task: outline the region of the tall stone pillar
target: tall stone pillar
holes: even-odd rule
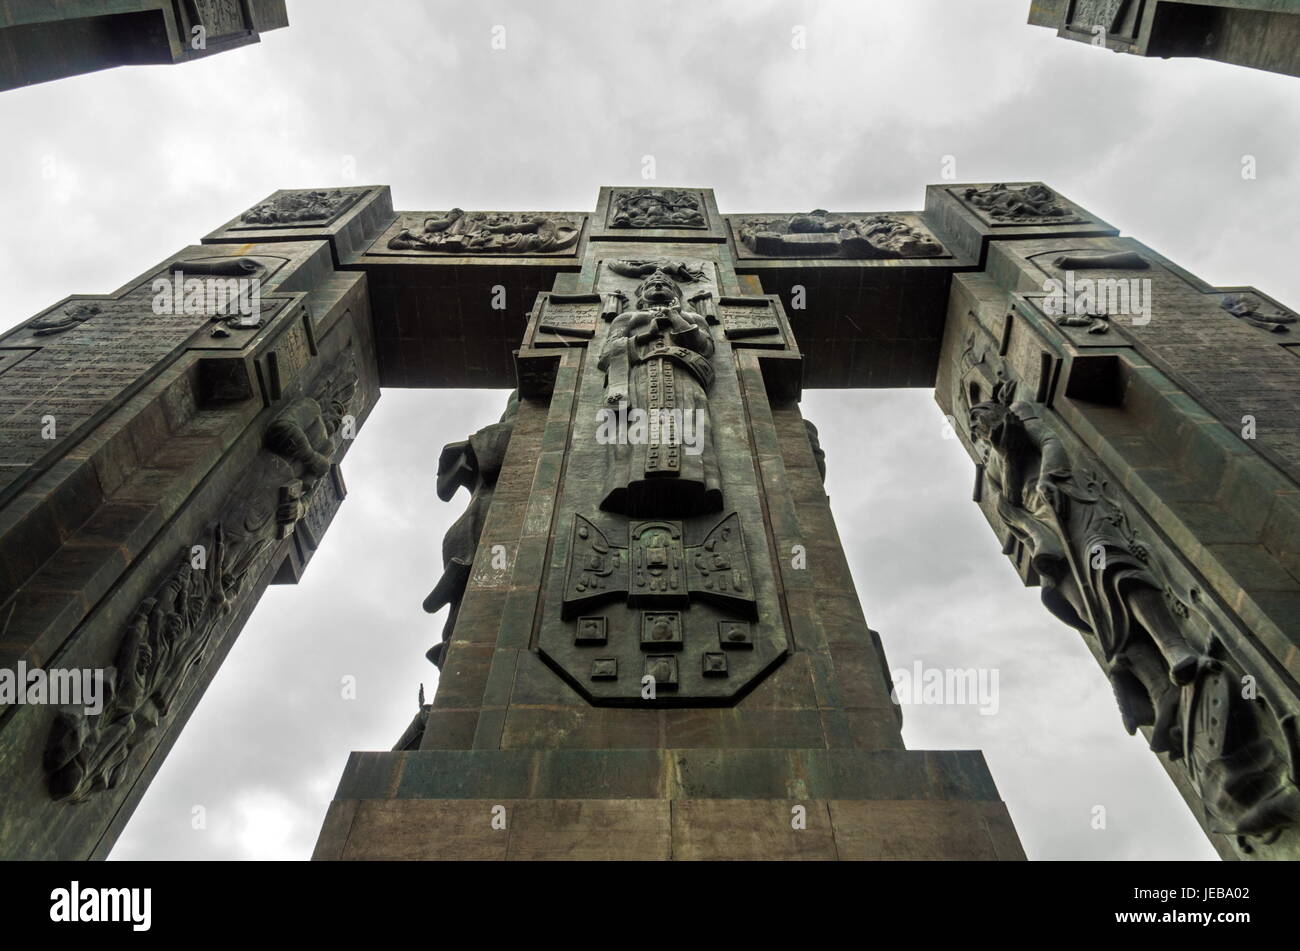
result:
[[[260,41],[260,33],[289,25],[284,0],[73,0],[57,3],[33,3],[20,0],[0,0],[0,91],[124,65],[166,64],[186,62]]]
[[[345,494],[339,463],[379,394],[366,275],[337,269],[349,253],[348,238],[388,224],[391,213],[386,187],[274,195],[198,245],[182,249],[111,294],[71,296],[0,337],[0,776],[0,857],[87,859],[105,856],[267,584],[297,580]],[[98,679],[104,688],[97,704],[84,689]]]
[[[1300,438],[1295,399],[1300,390],[1300,327],[1295,313],[1253,288],[1214,288],[1133,239],[1087,232],[1092,216],[1049,191],[1038,202],[1008,201],[986,188],[971,191],[931,187],[928,204],[983,247],[983,271],[954,276],[935,394],[977,465],[976,499],[1025,584],[1040,586],[1046,608],[1081,634],[1114,686],[1122,725],[1145,736],[1221,854],[1228,859],[1300,857],[1300,747],[1296,719],[1300,704]],[[1029,226],[1074,217],[1077,234],[1032,233]]]
[[[1152,57],[1197,57],[1300,77],[1300,9],[1290,0],[1031,0],[1028,23],[1055,29],[1061,38],[1088,43],[1117,52]]]
[[[804,361],[784,305],[753,276],[739,276],[729,231],[708,189],[603,188],[594,215],[567,219],[430,213],[422,227],[395,227],[358,260],[374,274],[403,268],[418,300],[376,320],[428,320],[455,290],[461,316],[494,284],[507,292],[521,283],[485,256],[515,253],[513,273],[550,266],[555,283],[536,297],[515,356],[518,390],[499,422],[444,450],[438,473],[444,499],[465,485],[472,499],[444,549],[444,571],[426,607],[453,606],[447,641],[430,652],[442,671],[437,692],[392,752],[353,753],[325,821],[315,854],[320,859],[698,859],[1023,858],[1019,842],[979,752],[908,752],[879,639],[864,619],[822,484],[820,446],[798,409]],[[394,359],[396,373],[421,372]]]

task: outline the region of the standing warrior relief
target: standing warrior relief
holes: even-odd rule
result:
[[[705,284],[707,271],[699,262],[620,260],[603,265],[613,276],[642,279],[628,295],[619,290],[592,296],[604,302],[605,333],[587,354],[574,439],[591,441],[575,454],[565,492],[566,556],[553,564],[547,612],[538,643],[541,654],[593,703],[730,704],[786,654],[786,640],[776,600],[763,601],[750,555],[767,559],[766,537],[761,533],[746,540],[745,524],[761,525],[761,513],[740,510],[723,483],[723,455],[750,455],[738,427],[717,427],[717,414],[728,400],[736,413],[740,399],[729,343],[722,343],[732,336],[720,322],[712,290],[700,290],[688,299],[681,284]],[[772,312],[772,332],[780,332],[773,302],[760,298],[731,298]],[[737,445],[716,444],[723,433]],[[764,577],[771,577],[772,567],[764,562]]]
[[[1146,727],[1151,749],[1181,763],[1203,803],[1211,831],[1235,836],[1240,850],[1294,849],[1300,808],[1297,768],[1300,762],[1295,713],[1282,705],[1287,694],[1237,661],[1223,645],[1245,636],[1225,637],[1231,622],[1217,612],[1198,586],[1174,581],[1164,553],[1143,542],[1103,477],[1073,464],[1041,404],[1014,400],[1014,383],[997,384],[993,399],[970,407],[970,433],[983,466],[977,496],[988,500],[1004,526],[1025,549],[1045,605],[1053,615],[1095,641],[1129,734]]]

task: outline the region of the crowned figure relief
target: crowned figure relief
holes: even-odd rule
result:
[[[611,321],[597,363],[605,373],[605,414],[618,416],[618,424],[630,434],[642,428],[639,436],[607,440],[606,488],[601,508],[635,517],[654,516],[682,517],[720,510],[723,504],[717,456],[712,437],[708,398],[715,374],[711,361],[715,349],[706,318],[690,309],[677,282],[659,266],[636,288],[634,304]]]

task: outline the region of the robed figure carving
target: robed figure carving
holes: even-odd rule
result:
[[[1124,517],[1095,480],[1075,470],[1059,438],[1042,418],[1039,404],[1012,400],[1013,386],[1001,384],[993,400],[975,405],[970,412],[971,433],[984,461],[983,492],[990,497],[1001,520],[1027,550],[1041,585],[1043,605],[1071,627],[1099,638],[1125,726],[1130,733],[1144,725],[1152,726],[1151,749],[1181,756],[1182,728],[1178,721],[1179,688],[1196,678],[1201,658],[1183,636],[1162,586],[1147,564],[1148,551],[1132,537]]]
[[[1126,729],[1150,728],[1150,748],[1183,763],[1205,809],[1208,829],[1237,837],[1239,850],[1249,853],[1300,824],[1300,735],[1295,714],[1273,703],[1246,670],[1222,648],[1223,636],[1197,588],[1175,588],[1167,579],[1159,548],[1149,549],[1139,538],[1120,502],[1108,494],[1105,480],[1071,461],[1060,438],[1044,418],[1041,404],[1013,400],[1013,385],[1006,381],[995,387],[994,398],[970,408],[970,432],[984,464],[983,491],[1007,529],[1027,548],[1048,609],[1067,624],[1098,639]]]
[[[597,364],[605,373],[605,413],[601,423],[609,432],[617,421],[617,437],[606,439],[607,464],[602,509],[636,517],[685,517],[720,510],[723,503],[717,456],[713,442],[708,400],[715,373],[711,361],[715,348],[706,318],[686,307],[680,287],[662,268],[657,268],[637,287],[633,307],[612,319]]]

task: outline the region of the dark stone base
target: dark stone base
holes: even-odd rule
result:
[[[608,860],[857,860],[1024,859],[1024,852],[980,753],[967,751],[753,750],[697,750],[423,751],[353,754],[326,817],[313,859],[540,860],[567,859]]]

